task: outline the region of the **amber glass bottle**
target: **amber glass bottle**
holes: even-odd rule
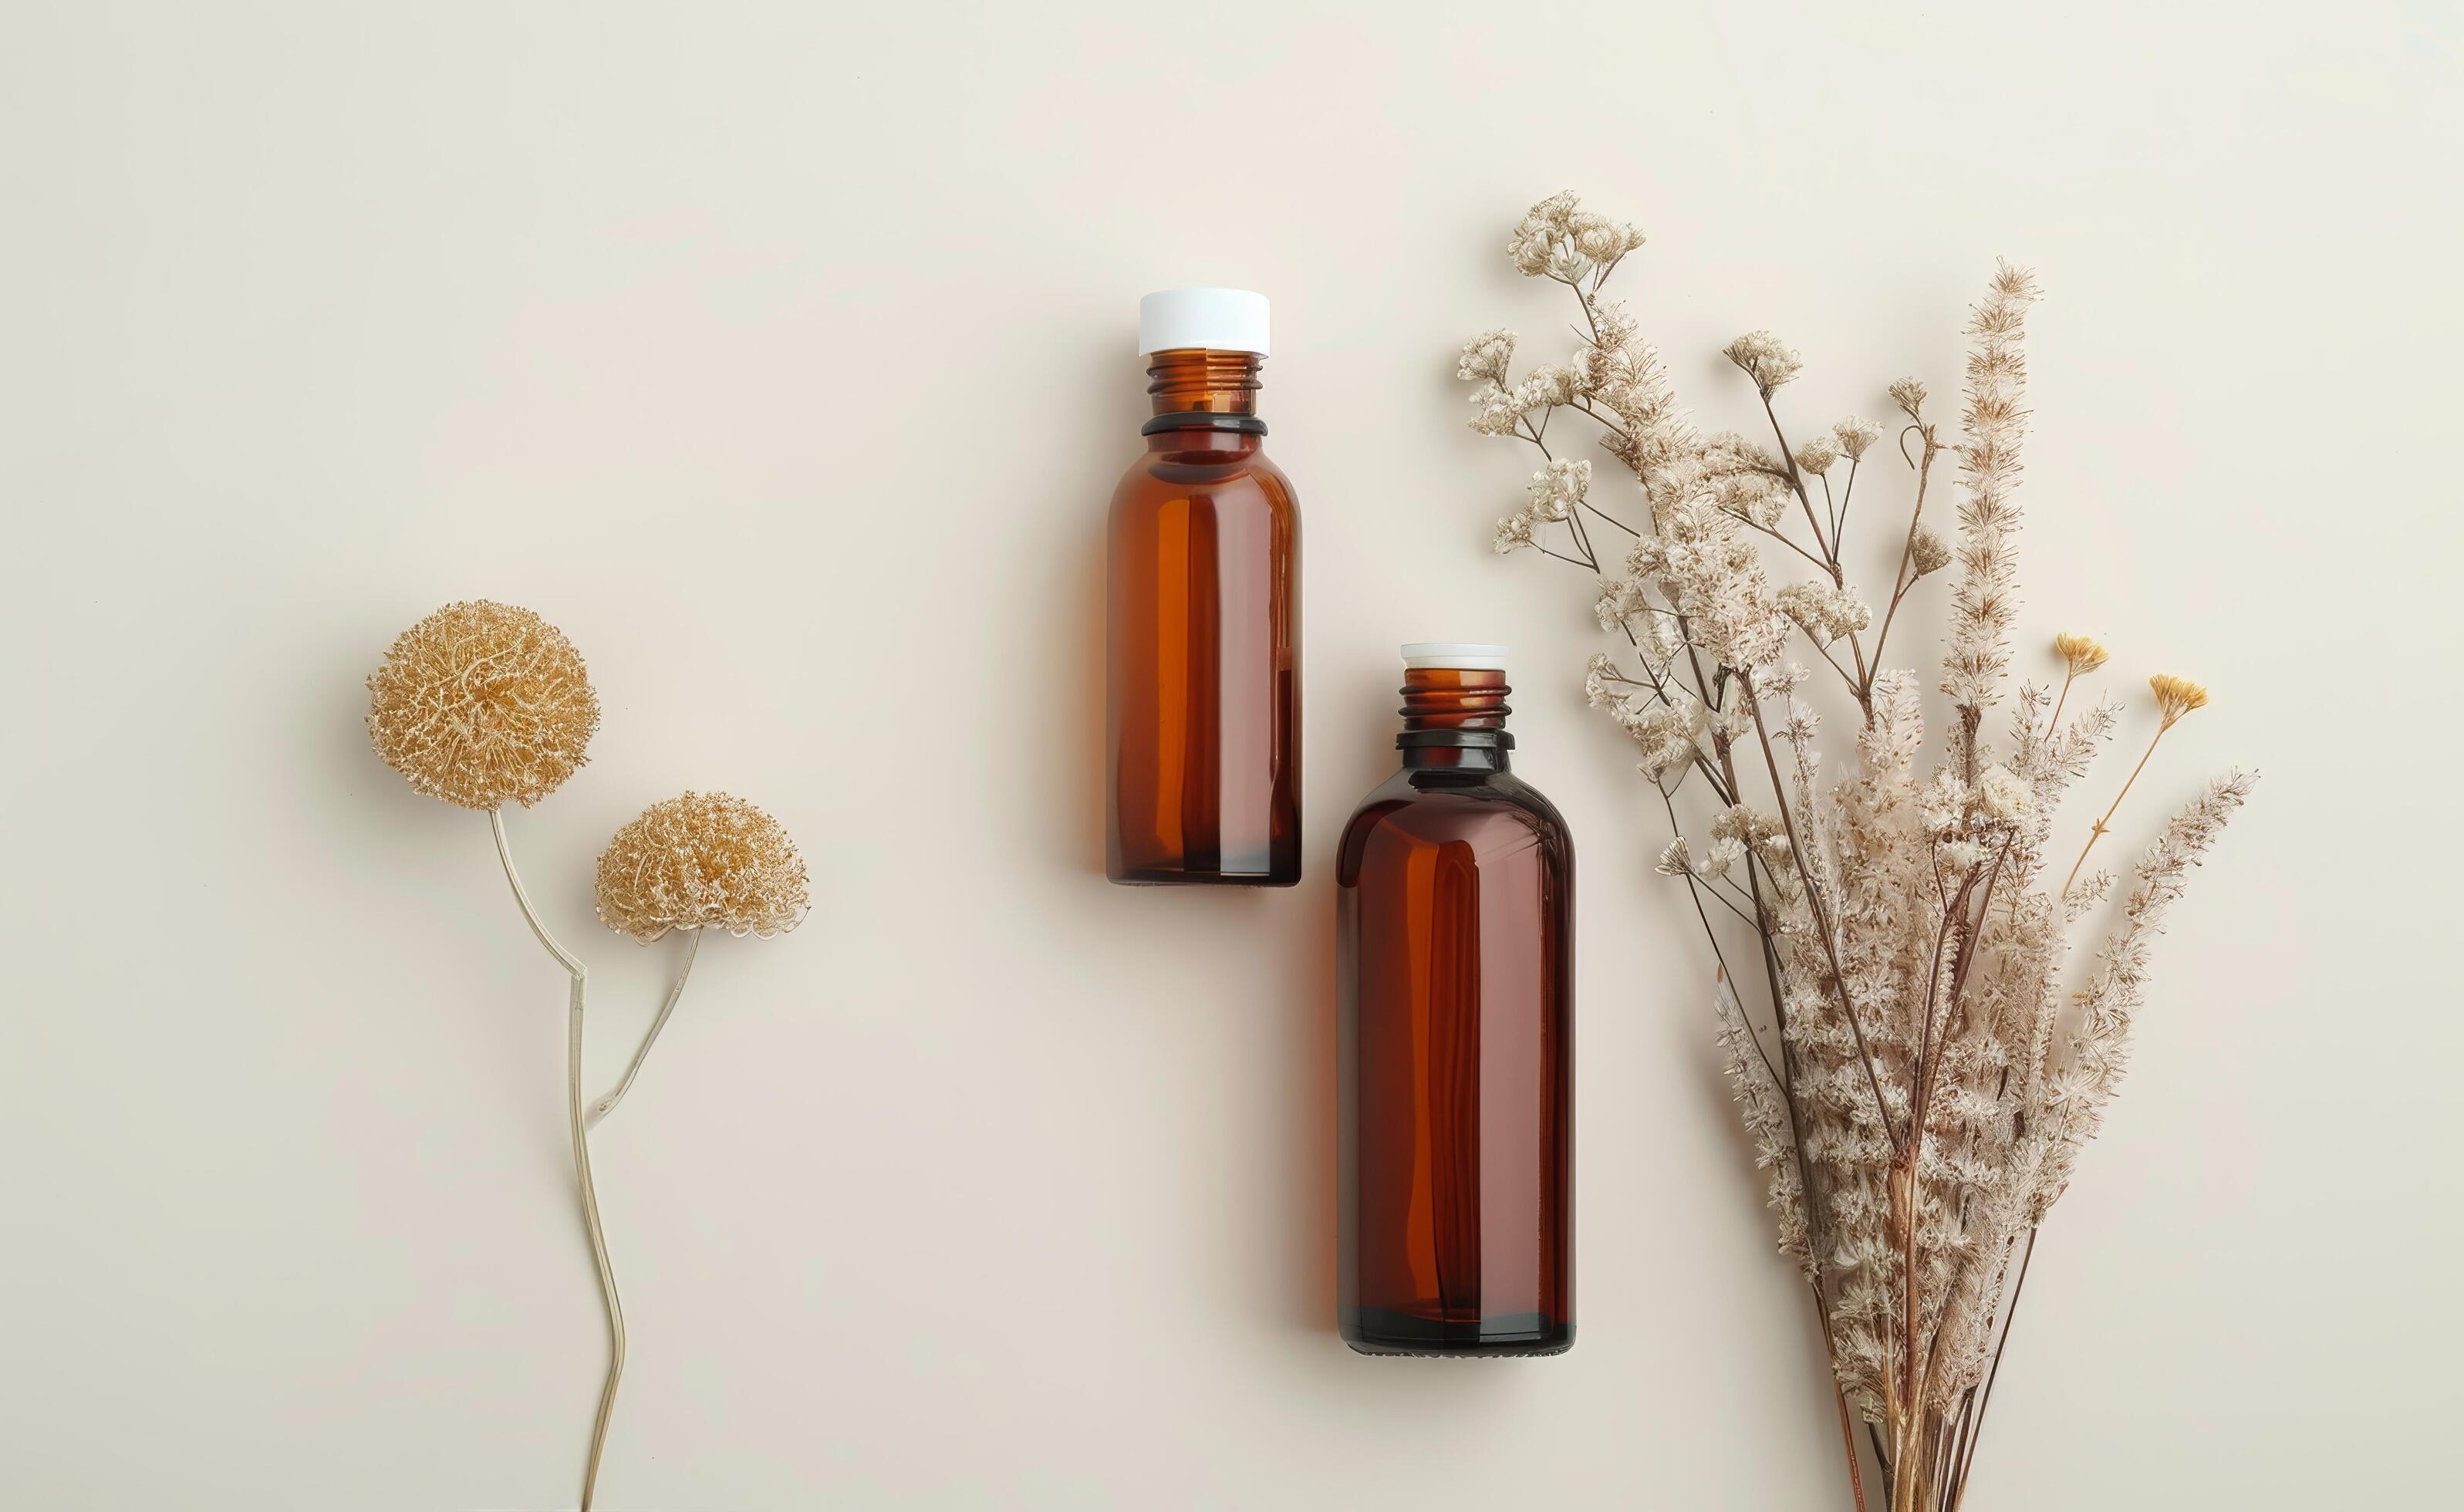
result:
[[[1255,401],[1266,344],[1266,301],[1245,291],[1195,289],[1150,295],[1140,304],[1141,349],[1149,354],[1153,417],[1143,427],[1148,449],[1116,488],[1109,518],[1108,875],[1119,883],[1293,885],[1300,877],[1298,517],[1290,481],[1265,454]]]
[[[1503,647],[1455,645],[1406,645],[1401,770],[1366,798],[1344,830],[1337,860],[1340,1127],[1338,1304],[1340,1333],[1354,1349],[1376,1354],[1498,1355],[1558,1354],[1573,1345],[1573,847],[1563,820],[1547,799],[1510,773]]]

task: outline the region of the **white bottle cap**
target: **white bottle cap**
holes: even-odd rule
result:
[[[1268,354],[1268,302],[1263,295],[1243,290],[1221,288],[1184,288],[1148,293],[1139,302],[1139,352],[1143,355],[1169,350],[1199,348]]]
[[[1464,643],[1406,643],[1400,647],[1405,668],[1436,668],[1472,670],[1505,670],[1509,648],[1502,645]]]

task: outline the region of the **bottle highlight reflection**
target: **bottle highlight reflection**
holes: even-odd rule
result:
[[[1223,342],[1150,348],[1154,418],[1143,427],[1149,449],[1115,490],[1109,522],[1108,873],[1114,882],[1289,885],[1300,880],[1297,511],[1289,479],[1265,455],[1255,399],[1265,345],[1265,299],[1237,291],[1185,289],[1150,296],[1141,305],[1142,342]]]
[[[1337,858],[1340,1128],[1338,1305],[1341,1335],[1360,1352],[1446,1355],[1554,1354],[1573,1343],[1573,846],[1562,818],[1547,800],[1509,772],[1503,647],[1450,645],[1406,645],[1401,771],[1366,798],[1344,832]]]

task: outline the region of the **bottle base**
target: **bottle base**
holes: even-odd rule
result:
[[[1287,871],[1246,872],[1203,871],[1161,868],[1125,868],[1108,871],[1109,880],[1119,886],[1176,886],[1293,887],[1301,880],[1298,867]]]
[[[1573,1348],[1575,1330],[1573,1323],[1551,1323],[1536,1313],[1513,1314],[1468,1322],[1441,1322],[1388,1308],[1345,1309],[1339,1332],[1350,1348],[1365,1355],[1465,1358],[1542,1357],[1565,1353]]]

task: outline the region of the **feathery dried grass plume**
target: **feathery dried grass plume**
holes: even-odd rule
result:
[[[596,864],[597,912],[608,927],[649,944],[672,930],[718,929],[732,934],[768,937],[790,931],[803,921],[809,900],[805,864],[786,831],[771,815],[745,800],[724,793],[687,793],[654,803],[617,831]]]
[[[2070,933],[2112,881],[2048,887],[2045,863],[2060,804],[2113,733],[2119,707],[2106,701],[2064,717],[2070,687],[2108,659],[2092,638],[2063,633],[2060,690],[2021,685],[2000,735],[1988,718],[2009,692],[2026,409],[2025,326],[2038,291],[2028,272],[2001,264],[1973,311],[1959,433],[1942,435],[1918,379],[1890,383],[1908,478],[1897,574],[1886,596],[1850,585],[1843,544],[1859,505],[1883,485],[1863,479],[1881,427],[1852,418],[1793,442],[1772,396],[1803,370],[1797,352],[1759,330],[1725,349],[1753,385],[1747,410],[1770,440],[1701,432],[1675,399],[1659,356],[1569,239],[1581,204],[1562,194],[1535,208],[1515,232],[1516,265],[1565,284],[1579,307],[1575,353],[1515,378],[1512,333],[1493,330],[1467,346],[1457,371],[1474,384],[1475,429],[1531,443],[1546,458],[1528,503],[1499,525],[1497,546],[1573,563],[1613,650],[1590,658],[1584,696],[1626,735],[1675,830],[1653,868],[1687,892],[1715,961],[1717,1036],[1788,1256],[1821,1317],[1852,1494],[1866,1508],[1866,1474],[1853,1419],[1865,1418],[1890,1512],[1952,1512],[1963,1502],[1994,1372],[2037,1234],[2120,1081],[2161,920],[2253,782],[2232,773],[2176,816],[2139,861],[2121,918],[2081,988],[2065,987]],[[1953,707],[1941,758],[1927,763],[1918,674],[1893,664],[1891,635],[1920,581],[1956,565],[1940,684]],[[1589,474],[1567,487],[1568,428],[1589,427],[1638,485],[1622,499]],[[1947,453],[1959,465],[1956,540],[1946,540],[1925,518],[1935,460]],[[1841,771],[1815,748],[1826,687],[1842,694],[1856,720]],[[2207,698],[2195,683],[2157,677],[2158,737]],[[1815,574],[1773,590],[1764,554]]]
[[[367,684],[372,699],[366,727],[378,755],[421,792],[473,810],[493,810],[511,800],[530,807],[559,786],[586,760],[586,747],[599,723],[598,702],[580,655],[565,635],[529,609],[483,601],[450,603],[402,633]]]

